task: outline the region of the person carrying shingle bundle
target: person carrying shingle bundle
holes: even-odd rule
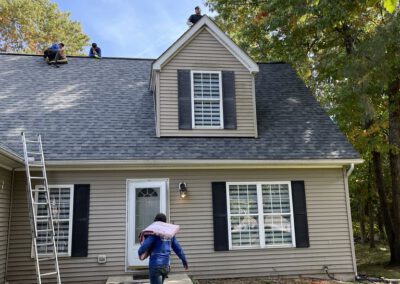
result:
[[[188,270],[188,264],[184,252],[176,238],[175,235],[179,229],[179,226],[166,223],[166,214],[160,213],[155,216],[154,223],[140,233],[139,239],[142,243],[138,251],[139,259],[143,260],[149,256],[150,256],[149,267],[149,272],[150,284],[162,284],[169,273],[170,267],[170,258],[171,248],[181,260],[184,268]]]
[[[192,26],[198,22],[202,17],[200,8],[201,7],[197,6],[195,8],[195,14],[193,14],[189,17],[187,21],[187,25],[191,27]]]
[[[67,59],[65,53],[65,45],[62,43],[56,44],[58,43],[53,43],[51,46],[44,51],[44,57],[45,61],[49,64],[56,62],[61,63],[66,63]]]
[[[101,58],[101,49],[96,43],[92,43],[92,47],[90,49],[89,53],[89,57],[96,58]]]

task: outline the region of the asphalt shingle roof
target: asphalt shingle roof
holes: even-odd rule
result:
[[[183,137],[157,138],[155,132],[153,97],[149,87],[149,82],[152,60],[142,59],[109,59],[69,58],[69,64],[57,69],[46,65],[41,57],[0,54],[0,142],[6,145],[17,153],[22,153],[20,131],[38,132],[42,133],[46,160],[101,160],[198,159],[283,160],[292,159],[336,159],[359,158],[358,154],[322,109],[310,92],[288,64],[259,64],[260,71],[256,78],[256,92],[258,127],[259,138],[213,138],[207,137],[193,138]]]

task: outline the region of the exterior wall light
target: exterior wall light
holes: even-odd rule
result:
[[[181,198],[185,198],[187,195],[188,190],[187,189],[186,183],[182,182],[180,183],[179,184],[179,190],[180,196]]]

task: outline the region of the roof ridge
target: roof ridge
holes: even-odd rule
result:
[[[156,59],[148,58],[138,58],[120,57],[103,57],[100,59],[105,59],[124,60],[144,60],[153,61]],[[43,57],[43,55],[37,54],[30,54],[20,53],[4,52],[0,52],[0,55],[19,56],[24,56],[39,57]],[[93,58],[86,56],[70,55],[66,56],[69,58],[73,58],[90,59],[92,60]]]

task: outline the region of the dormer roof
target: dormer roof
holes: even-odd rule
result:
[[[248,69],[250,73],[258,73],[259,69],[258,65],[220,29],[207,15],[204,15],[195,25],[190,28],[176,41],[154,62],[152,67],[153,71],[158,71],[162,69],[164,65],[168,63],[183,47],[193,39],[198,32],[205,28],[209,32],[228,50]]]

